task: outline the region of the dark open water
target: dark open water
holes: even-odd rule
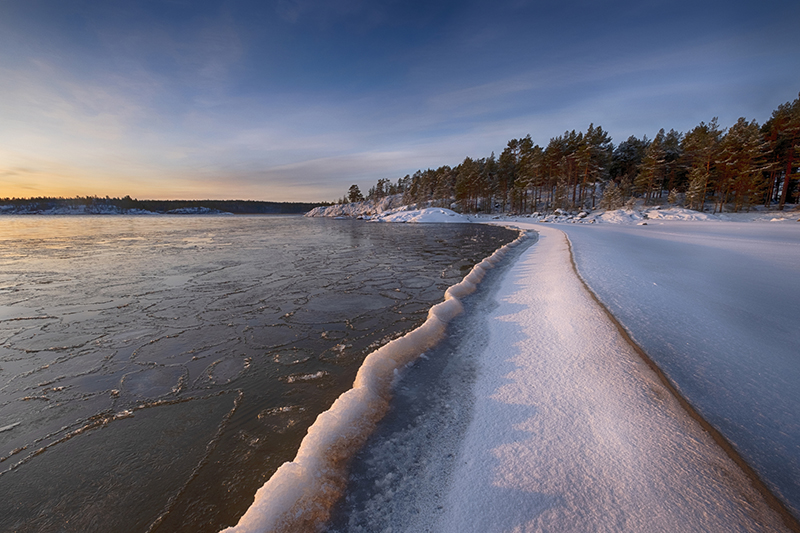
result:
[[[283,462],[292,459],[309,424],[351,385],[360,363],[370,351],[422,323],[428,309],[477,262],[517,235],[510,230],[482,225],[405,225],[288,217],[3,217],[0,225],[0,531],[214,532],[235,522],[251,503],[254,493]]]

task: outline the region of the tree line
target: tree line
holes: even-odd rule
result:
[[[91,196],[68,198],[58,197],[4,198],[0,199],[0,207],[5,207],[11,211],[26,212],[46,211],[54,209],[84,207],[93,210],[101,211],[106,208],[110,208],[123,212],[139,210],[162,214],[182,209],[205,208],[216,211],[238,214],[298,214],[307,212],[317,206],[326,204],[299,202],[276,202],[245,200],[139,200],[128,196],[121,198]]]
[[[646,206],[666,201],[699,210],[738,211],[757,205],[784,207],[786,203],[800,202],[798,185],[800,153],[800,94],[796,100],[780,105],[763,125],[741,118],[729,128],[721,128],[716,117],[708,123],[702,122],[687,133],[659,130],[652,139],[631,137],[615,146],[609,134],[601,127],[590,124],[585,132],[568,131],[550,140],[545,148],[534,143],[530,136],[510,140],[500,155],[476,159],[468,157],[456,167],[442,166],[436,169],[419,170],[396,181],[382,178],[367,192],[366,199],[374,200],[401,193],[405,204],[421,203],[454,208],[463,212],[508,212],[525,213],[563,209],[620,208],[632,199],[643,199]],[[353,185],[338,203],[357,202],[365,199],[357,185]]]

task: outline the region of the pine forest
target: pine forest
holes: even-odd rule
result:
[[[748,210],[757,205],[782,209],[788,203],[800,203],[799,171],[800,151],[800,94],[796,100],[780,105],[764,125],[741,118],[728,128],[721,128],[716,118],[698,125],[686,133],[661,129],[652,138],[632,136],[615,146],[607,131],[591,123],[585,132],[568,131],[550,140],[546,148],[534,143],[530,136],[510,140],[500,155],[475,159],[468,157],[455,167],[443,166],[406,175],[394,182],[383,177],[363,196],[357,185],[353,185],[339,203],[378,200],[388,195],[403,194],[403,204],[422,204],[451,208],[464,213],[487,212],[531,213],[556,210],[617,209],[641,200],[647,205],[665,203],[681,204],[688,208],[715,212]]]

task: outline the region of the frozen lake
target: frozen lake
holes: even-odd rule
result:
[[[506,229],[472,225],[420,226],[292,217],[7,217],[0,227],[0,489],[0,531],[216,531],[235,522],[252,501],[255,492],[281,463],[292,459],[307,428],[351,383],[366,353],[420,324],[430,307],[477,262],[517,235]]]

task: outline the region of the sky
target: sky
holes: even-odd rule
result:
[[[796,0],[723,1],[533,0],[454,1],[350,0],[205,1],[177,0],[0,0],[0,197],[68,196],[130,196],[141,199],[245,199],[275,201],[334,201],[354,183],[366,192],[380,177],[394,181],[419,169],[434,168],[501,152],[509,140],[529,135],[541,146],[568,130],[585,131],[589,124],[603,126],[617,144],[632,136],[653,138],[661,127],[684,132],[717,116],[722,127],[733,125],[740,116],[763,123],[779,105],[796,99],[800,90],[800,39],[796,39],[800,5]]]

